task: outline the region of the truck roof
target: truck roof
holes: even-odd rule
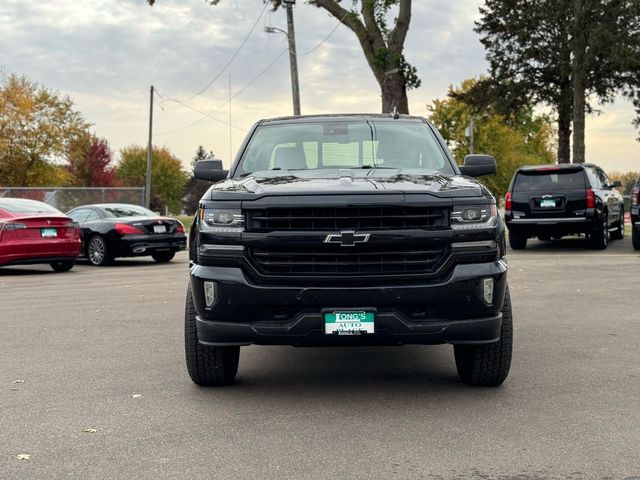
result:
[[[258,122],[259,125],[271,124],[302,123],[311,123],[324,120],[347,121],[364,121],[362,120],[389,121],[391,122],[400,120],[421,123],[429,123],[427,119],[419,116],[405,115],[400,115],[395,119],[392,114],[368,113],[349,113],[347,114],[321,114],[298,116],[286,116],[263,119]]]

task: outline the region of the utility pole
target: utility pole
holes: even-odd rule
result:
[[[292,88],[293,102],[294,115],[300,115],[300,107],[299,84],[298,80],[297,57],[295,41],[295,36],[293,14],[293,5],[295,4],[295,0],[283,0],[286,5],[287,17],[287,25],[289,46],[290,64]]]
[[[469,140],[469,146],[470,154],[474,154],[475,152],[474,138],[475,122],[473,117],[471,117],[469,126],[465,129],[465,136],[470,139]]]
[[[294,115],[300,115],[300,99],[298,73],[297,62],[297,55],[295,41],[295,35],[293,13],[293,5],[295,5],[295,0],[283,0],[283,4],[285,5],[287,17],[287,31],[286,31],[276,27],[265,26],[265,32],[270,33],[280,32],[286,35],[288,39],[290,63],[291,82],[292,86],[293,107]]]
[[[150,208],[151,198],[151,187],[152,165],[152,136],[153,114],[154,87],[155,86],[151,85],[150,90],[150,103],[149,122],[148,139],[147,158],[145,182],[145,206],[148,210]]]

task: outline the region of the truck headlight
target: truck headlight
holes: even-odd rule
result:
[[[242,232],[244,229],[244,217],[240,209],[220,209],[216,208],[212,209],[204,208],[200,208],[199,212],[200,226],[200,230],[204,232],[227,232],[231,233],[236,232]]]
[[[485,205],[474,205],[454,206],[451,218],[451,225],[453,229],[460,230],[471,230],[489,228],[496,225],[497,217],[497,209],[495,204]]]

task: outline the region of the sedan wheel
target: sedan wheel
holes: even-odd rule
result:
[[[87,248],[87,256],[91,264],[97,266],[101,266],[108,265],[111,261],[105,240],[99,236],[93,236],[90,241]]]
[[[57,272],[66,272],[72,269],[75,263],[75,258],[74,260],[70,260],[60,261],[51,262],[50,265],[53,270]]]
[[[174,258],[176,252],[170,251],[167,252],[155,252],[151,254],[152,258],[158,263],[166,263],[170,261]]]

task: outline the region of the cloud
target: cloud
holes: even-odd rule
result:
[[[0,57],[7,70],[25,75],[71,96],[99,135],[106,137],[116,150],[131,143],[146,144],[149,87],[152,83],[158,90],[154,120],[155,142],[170,147],[187,166],[199,143],[224,158],[230,158],[228,121],[246,131],[257,119],[292,113],[288,56],[284,54],[250,86],[232,100],[229,113],[229,74],[232,96],[254,79],[287,47],[284,35],[264,33],[265,24],[285,28],[285,12],[266,12],[231,66],[204,94],[187,102],[195,108],[210,113],[218,121],[204,117],[167,98],[185,99],[202,89],[221,71],[264,8],[260,0],[224,0],[214,8],[202,0],[158,0],[152,9],[144,0],[61,0],[49,3],[38,0],[3,0],[0,4],[0,20],[3,25],[3,41],[0,45]],[[297,52],[314,51],[299,58],[301,94],[303,113],[380,111],[380,92],[353,33],[324,11],[299,1],[295,11]],[[423,87],[409,93],[411,113],[425,115],[427,103],[446,94],[448,86],[487,71],[484,51],[472,27],[482,0],[449,1],[423,0],[414,1],[412,22],[406,44],[406,59],[418,69]],[[634,112],[628,104],[621,102],[606,108],[603,116],[588,119],[588,159],[611,169],[623,169],[622,165],[635,165],[638,148],[630,122]],[[244,137],[238,129],[231,130],[233,153]]]

